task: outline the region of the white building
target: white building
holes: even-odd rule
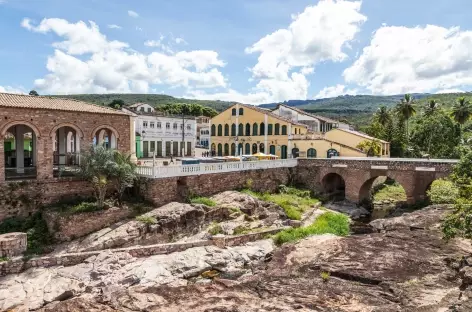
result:
[[[317,115],[311,114],[297,108],[289,106],[282,104],[280,104],[271,112],[285,118],[289,119],[295,122],[301,123],[307,125],[309,129],[313,132],[319,132],[324,133],[329,131],[334,128],[337,128],[349,130],[351,128],[348,124]]]
[[[151,105],[143,103],[137,103],[123,109],[134,114],[135,116],[136,149],[138,158],[152,158],[155,151],[156,157],[185,156],[195,156],[195,143],[197,130],[195,117],[185,116],[175,116],[158,114]]]
[[[205,116],[200,116],[196,118],[197,128],[197,144],[204,147],[208,147],[209,146],[210,138],[210,118]]]

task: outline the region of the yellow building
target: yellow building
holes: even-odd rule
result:
[[[211,149],[219,156],[240,155],[248,155],[260,152],[275,155],[282,159],[297,157],[325,158],[335,156],[347,156],[366,157],[366,153],[356,148],[357,144],[368,139],[367,135],[354,131],[342,129],[333,129],[325,133],[312,131],[309,125],[265,109],[250,105],[236,104],[211,119],[210,130]],[[381,146],[386,148],[388,142],[384,142]],[[354,135],[355,139],[349,137]],[[344,132],[346,137],[342,136]]]

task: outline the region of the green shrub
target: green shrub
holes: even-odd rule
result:
[[[190,200],[191,204],[202,204],[207,206],[212,207],[216,206],[216,202],[213,200],[209,198],[203,197],[195,197]]]
[[[250,232],[250,228],[246,226],[242,225],[241,225],[237,227],[233,230],[233,235],[237,235],[246,234],[249,232]]]
[[[222,229],[221,225],[215,222],[214,221],[208,231],[209,234],[214,235],[221,234],[223,233],[223,229]]]
[[[320,276],[324,282],[325,282],[329,281],[330,277],[330,272],[328,272],[324,271],[320,273]]]
[[[244,188],[247,189],[251,190],[253,187],[253,180],[249,178],[250,179],[247,179],[245,183]]]
[[[317,218],[314,223],[309,226],[305,227],[295,228],[290,229],[277,233],[274,237],[274,242],[279,245],[289,242],[296,241],[312,235],[319,235],[328,233],[333,234],[340,236],[345,236],[349,235],[349,218],[343,214],[331,212],[326,212]]]
[[[147,224],[151,225],[156,224],[157,224],[157,222],[156,218],[149,216],[138,216],[137,218],[136,216],[136,221],[138,221]]]
[[[93,212],[101,210],[96,203],[87,202],[83,202],[79,204],[72,207],[67,210],[68,213],[72,214],[85,213],[89,212]]]
[[[450,204],[455,202],[459,196],[459,190],[455,184],[452,181],[441,179],[432,182],[430,189],[427,192],[428,197],[433,204]]]
[[[0,257],[0,262],[6,262],[10,260],[8,257]]]

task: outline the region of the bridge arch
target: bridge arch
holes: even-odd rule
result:
[[[391,175],[382,175],[374,176],[368,179],[362,183],[359,189],[358,202],[360,203],[364,202],[369,201],[373,190],[374,182],[379,178],[385,177],[385,181],[381,183],[383,183],[387,184],[389,179],[392,180],[397,183],[402,187],[406,197],[407,198],[403,199],[408,201],[408,193],[412,194],[411,193],[411,188],[409,188],[409,185],[405,184],[404,180],[402,184],[401,178],[397,177],[395,179],[395,175],[389,174]]]
[[[328,173],[324,175],[321,181],[321,185],[323,193],[328,194],[335,194],[344,195],[346,187],[346,182],[343,176],[340,174],[336,172],[328,172]]]

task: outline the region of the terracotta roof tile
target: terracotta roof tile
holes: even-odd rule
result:
[[[0,93],[0,107],[22,108],[31,109],[38,109],[55,110],[77,112],[81,112],[103,114],[128,115],[127,113],[110,108],[72,99],[41,96],[33,96],[17,94]]]
[[[342,131],[356,135],[370,140],[376,140],[383,143],[390,143],[387,141],[376,138],[373,137],[366,134],[362,132],[351,130],[339,128],[335,128],[337,129],[333,129],[330,131],[337,130]]]

